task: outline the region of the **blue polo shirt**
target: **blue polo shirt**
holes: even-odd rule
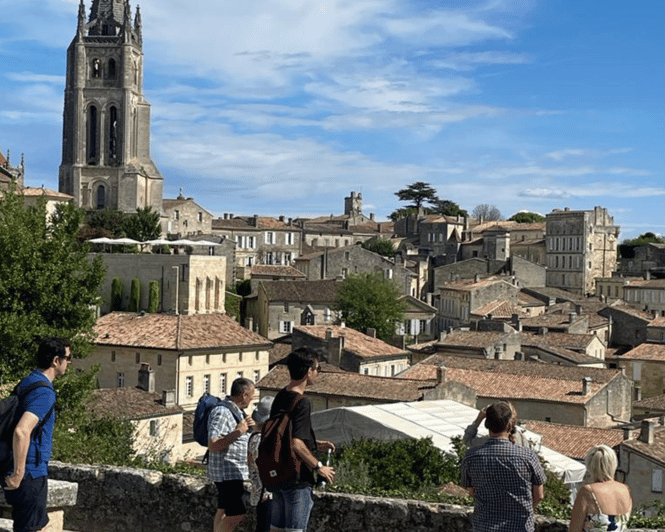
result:
[[[20,382],[19,391],[31,384],[38,381],[44,381],[49,385],[39,387],[32,391],[24,398],[19,407],[21,415],[27,411],[35,415],[41,422],[55,403],[56,395],[51,382],[42,372],[36,369]],[[55,419],[55,410],[44,425],[40,444],[39,438],[31,440],[26,460],[25,473],[33,478],[48,476],[48,463],[51,457]]]

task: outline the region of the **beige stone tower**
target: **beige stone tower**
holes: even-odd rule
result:
[[[76,204],[86,209],[112,208],[130,213],[151,205],[154,211],[162,212],[163,178],[150,158],[150,106],[142,94],[143,73],[142,28],[139,8],[132,22],[129,0],[93,0],[87,23],[84,1],[80,0],[77,32],[67,51],[67,65],[63,125],[63,151],[59,174],[59,191],[74,196]]]

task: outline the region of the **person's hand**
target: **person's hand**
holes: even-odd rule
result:
[[[332,442],[328,441],[321,441],[317,440],[317,450],[321,451],[325,451],[329,450],[333,452],[335,452],[335,446]]]
[[[253,420],[250,418],[245,418],[239,422],[238,423],[235,429],[239,431],[241,435],[246,433],[250,430],[250,426],[249,422],[251,421],[253,425]]]
[[[247,423],[248,427],[249,430],[253,430],[256,426],[256,422],[255,421],[252,417],[248,416],[244,418]]]
[[[21,483],[22,479],[22,475],[12,474],[5,477],[5,490],[13,490],[18,489]]]
[[[481,422],[485,419],[486,416],[487,406],[480,410],[474,423],[475,423],[476,426],[479,426]]]
[[[321,466],[317,471],[317,475],[323,477],[324,480],[329,483],[333,483],[335,476],[335,471],[333,467],[327,466]]]

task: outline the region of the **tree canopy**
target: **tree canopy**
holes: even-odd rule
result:
[[[383,238],[376,238],[362,243],[361,246],[365,249],[386,257],[393,258],[396,252],[394,244],[390,240]]]
[[[415,209],[416,211],[422,207],[424,203],[433,203],[437,198],[436,191],[430,184],[423,182],[416,182],[409,185],[405,188],[395,193],[398,197],[400,201],[410,202],[409,206]]]
[[[34,358],[40,338],[51,335],[62,336],[72,341],[72,351],[75,356],[84,356],[91,348],[90,340],[95,318],[95,308],[99,302],[99,292],[105,273],[101,256],[91,262],[87,255],[87,246],[79,244],[76,239],[84,212],[71,204],[59,204],[51,217],[47,215],[45,200],[40,201],[36,207],[24,208],[24,196],[12,188],[0,197],[0,316],[0,382],[18,378],[34,367]]]
[[[396,324],[404,320],[404,303],[399,299],[401,295],[395,284],[378,273],[359,273],[350,276],[339,284],[335,309],[341,312],[341,319],[349,326],[360,331],[365,332],[367,328],[375,328],[379,338],[385,341],[389,340],[395,333]]]
[[[472,216],[478,219],[482,219],[485,221],[498,221],[504,219],[500,211],[496,206],[484,203],[486,204],[480,204],[475,207],[472,212]]]
[[[109,209],[102,209],[94,211],[88,216],[87,228],[82,228],[79,235],[80,241],[103,236],[117,238],[126,237],[141,241],[153,240],[159,238],[161,234],[160,213],[152,210],[152,206],[146,208],[137,208],[136,214],[127,214],[117,210]]]
[[[638,246],[647,244],[652,243],[664,243],[663,237],[660,237],[652,232],[646,232],[646,233],[639,235],[639,237],[632,239],[627,239],[622,242],[623,245]]]
[[[460,216],[467,217],[469,216],[467,211],[463,209],[456,203],[454,201],[437,198],[430,210],[431,214],[436,214],[444,216]]]
[[[542,222],[546,221],[546,217],[541,215],[537,213],[529,212],[518,212],[512,216],[507,220],[514,221],[518,223],[529,223]]]
[[[138,208],[136,214],[130,214],[125,216],[122,226],[126,237],[141,241],[153,240],[159,238],[161,234],[160,219],[160,213],[156,211],[152,211],[152,207]]]

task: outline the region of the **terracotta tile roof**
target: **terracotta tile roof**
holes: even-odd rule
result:
[[[258,227],[261,229],[284,230],[292,230],[290,231],[300,230],[300,228],[290,226],[286,223],[276,218],[268,217],[262,217],[258,216]]]
[[[279,362],[283,360],[291,353],[292,349],[292,343],[274,343],[274,345],[270,348],[269,353],[269,366]]]
[[[515,241],[511,240],[511,245],[510,243],[511,248],[529,247],[540,244],[544,244],[545,241],[544,238],[531,238],[533,239],[518,240],[520,241],[515,240]]]
[[[287,265],[253,265],[250,270],[252,276],[273,276],[299,278],[306,278],[306,275],[295,268]]]
[[[22,191],[23,195],[27,197],[35,197],[46,196],[59,199],[66,200],[74,200],[73,196],[50,189],[42,187],[24,187]]]
[[[420,363],[400,373],[399,377],[422,379],[432,381],[436,379],[437,366],[445,363],[447,380],[460,382],[476,390],[479,396],[494,398],[548,400],[555,402],[578,404],[584,404],[592,398],[608,383],[622,374],[620,370],[557,365],[531,362],[493,360],[454,356],[432,355]],[[592,378],[589,395],[582,395],[582,381],[584,377]]]
[[[521,341],[522,345],[531,346],[552,346],[575,350],[585,350],[597,336],[593,334],[573,334],[553,332],[549,332],[543,335],[535,333],[523,331],[521,334]]]
[[[531,295],[527,294],[522,291],[520,291],[517,296],[518,300],[523,307],[527,306],[528,307],[533,306],[542,307],[547,306],[545,302]]]
[[[334,278],[325,280],[305,281],[293,281],[289,280],[273,281],[261,281],[260,284],[265,290],[269,301],[282,301],[333,304],[337,296],[337,282]]]
[[[613,305],[605,308],[607,311],[614,310],[621,312],[648,322],[652,321],[653,316],[648,313],[630,306],[626,304],[620,304],[616,305]]]
[[[320,325],[295,326],[296,330],[320,340],[325,340],[327,330],[331,329],[334,337],[344,336],[344,350],[365,359],[375,357],[380,357],[396,355],[408,355],[408,352],[393,346],[379,339],[367,335],[348,327]]]
[[[161,394],[148,392],[135,387],[124,387],[123,388],[101,389],[92,391],[92,398],[86,405],[87,409],[101,416],[108,416],[119,419],[129,419],[134,420],[181,413],[183,409],[177,405],[166,407],[162,402]]]
[[[568,291],[552,287],[529,287],[524,290],[528,293],[535,294],[546,297],[552,299],[566,301],[574,301],[579,300],[581,296]]]
[[[211,215],[210,211],[201,206],[197,203],[191,198],[178,198],[174,199],[163,199],[162,204],[165,209],[174,208],[181,205],[189,203],[193,204],[200,209]]]
[[[509,221],[493,221],[485,222],[482,224],[477,225],[472,228],[474,232],[493,230],[505,230],[509,231],[511,230],[520,231],[545,231],[545,226],[546,222],[520,223],[513,221]]]
[[[423,382],[419,380],[363,375],[351,372],[329,372],[324,370],[319,374],[315,384],[308,387],[306,393],[310,395],[345,397],[367,399],[386,402],[413,401],[419,400],[424,392],[433,388],[435,384]],[[279,364],[265,376],[257,385],[260,390],[277,392],[290,383],[287,367]]]
[[[649,279],[651,280],[634,281],[630,282],[629,286],[633,288],[640,289],[665,289],[665,279]]]
[[[497,343],[502,342],[512,333],[506,332],[484,331],[472,331],[454,330],[447,334],[437,342],[436,346],[467,347],[475,347],[480,348],[492,346]]]
[[[95,343],[99,345],[111,345],[176,350],[199,349],[223,347],[246,346],[267,347],[272,343],[265,338],[243,327],[227,315],[219,313],[186,315],[162,314],[149,314],[141,315],[132,313],[114,312],[99,318],[93,330],[97,336]]]
[[[543,436],[542,445],[574,459],[583,460],[589,450],[596,445],[604,444],[613,448],[623,441],[623,430],[616,429],[589,428],[571,425],[557,424],[538,421],[522,421],[521,425],[528,430]]]
[[[225,219],[217,218],[212,220],[212,228],[216,230],[224,229],[235,230],[247,230],[258,231],[259,229],[249,223],[245,219],[240,218]]]
[[[496,277],[489,277],[476,281],[473,279],[465,279],[454,281],[446,282],[438,287],[441,289],[448,289],[464,291],[470,291],[495,284],[501,282],[507,282],[507,280]]]
[[[633,408],[638,409],[657,410],[661,410],[665,412],[665,395],[658,395],[660,396],[651,397],[643,399],[639,401],[632,401]]]
[[[475,309],[471,313],[472,315],[481,316],[485,316],[491,314],[493,318],[511,318],[514,313],[520,316],[524,316],[525,312],[521,307],[506,300],[496,300]]]
[[[624,354],[620,357],[623,360],[641,360],[648,361],[665,362],[665,344],[651,343],[643,343]]]
[[[545,344],[532,346],[537,349],[545,353],[549,353],[562,359],[577,365],[581,365],[602,364],[604,367],[604,361],[600,359],[569,349]]]
[[[647,326],[647,328],[651,327],[658,328],[665,327],[665,317],[663,316],[659,316],[651,321]]]
[[[654,439],[652,443],[648,444],[636,438],[622,441],[621,445],[638,452],[661,464],[665,465],[665,427],[657,424],[654,428]]]

